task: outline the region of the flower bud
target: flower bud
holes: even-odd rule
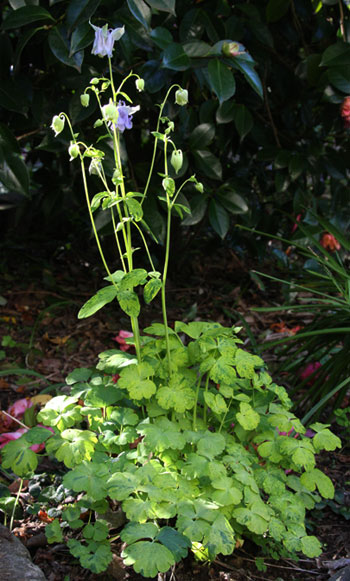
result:
[[[69,147],[68,152],[70,156],[70,160],[68,161],[71,161],[77,157],[79,157],[78,156],[80,152],[79,146],[76,143],[72,142],[71,143]]]
[[[90,84],[95,85],[97,85],[99,82],[99,78],[94,77],[94,79],[93,77],[90,81]]]
[[[96,120],[93,126],[95,128],[99,127],[103,125],[103,120],[101,119],[97,119],[99,120]]]
[[[80,96],[81,105],[84,107],[88,107],[89,105],[90,95],[87,93],[85,93]]]
[[[181,168],[183,164],[183,154],[182,152],[179,148],[178,150],[174,150],[172,153],[170,162],[176,173],[176,175]]]
[[[172,197],[175,192],[175,184],[174,180],[170,177],[165,177],[162,182],[162,184],[163,188],[170,197]]]
[[[62,132],[64,128],[65,122],[65,117],[62,118],[62,117],[56,115],[55,117],[54,115],[52,122],[51,127],[55,133],[55,137],[56,136]]]
[[[144,79],[140,78],[137,78],[135,82],[136,89],[140,92],[144,90],[144,86],[145,84]]]
[[[202,183],[201,182],[197,182],[195,185],[196,190],[200,192],[201,193],[205,192],[204,191],[204,188]]]
[[[235,42],[232,42],[228,43],[224,43],[222,47],[222,52],[225,56],[230,57],[234,57],[240,54],[241,50],[241,46],[239,43]]]
[[[185,89],[180,88],[180,89],[177,90],[175,94],[175,103],[181,106],[183,106],[187,104],[188,102],[188,91]]]
[[[119,113],[118,112],[118,108],[114,103],[110,101],[109,104],[102,107],[102,110],[104,118],[108,121],[116,123],[118,120]]]

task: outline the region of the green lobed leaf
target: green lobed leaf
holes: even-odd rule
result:
[[[143,213],[142,206],[138,201],[131,197],[130,198],[126,197],[125,200],[128,210],[130,214],[134,218],[136,222],[140,221],[143,217]]]
[[[59,520],[56,517],[50,524],[46,525],[45,530],[45,534],[47,541],[49,544],[56,543],[60,543],[64,540],[63,539],[62,529],[61,529]]]
[[[154,539],[159,531],[159,528],[153,523],[141,523],[129,522],[123,529],[120,535],[122,541],[128,544],[134,543],[136,541],[147,538]]]
[[[90,539],[96,541],[102,541],[108,538],[109,532],[108,526],[106,521],[102,520],[98,520],[94,523],[90,523],[86,525],[83,529],[82,534],[85,539]]]
[[[328,428],[319,431],[315,435],[313,439],[313,444],[315,448],[316,452],[318,452],[324,449],[328,451],[332,451],[342,446],[340,438],[332,433]]]
[[[137,428],[137,431],[141,434],[145,436],[144,440],[144,444],[148,450],[155,452],[156,451],[163,451],[169,448],[181,450],[185,447],[186,439],[184,435],[176,424],[165,417],[155,418],[154,423],[148,423],[147,421],[141,422]]]
[[[132,565],[135,571],[146,577],[154,577],[159,573],[165,572],[169,570],[171,566],[175,564],[175,557],[171,551],[165,546],[157,542],[143,541],[139,541],[126,547],[123,551],[121,555],[126,565]]]
[[[19,439],[8,442],[2,451],[2,466],[5,468],[9,468],[16,474],[21,477],[27,477],[34,472],[38,464],[37,454],[29,448],[31,444],[26,442],[24,434]]]
[[[164,410],[173,409],[179,413],[183,413],[187,410],[192,409],[196,401],[195,392],[184,377],[175,373],[170,378],[168,384],[160,387],[157,391],[156,397],[159,404]]]
[[[334,497],[334,487],[332,482],[330,478],[325,474],[316,468],[312,469],[304,472],[300,477],[300,481],[308,490],[313,491],[317,487],[321,495],[325,498],[330,498],[330,499]]]
[[[139,478],[134,473],[122,472],[113,473],[106,483],[108,494],[111,498],[121,501],[126,499],[137,489],[139,482]]]
[[[198,454],[202,455],[211,459],[220,454],[224,450],[225,446],[225,439],[223,435],[219,433],[214,433],[206,431],[204,436],[200,438],[197,444],[197,448]]]
[[[231,98],[235,94],[236,86],[234,75],[230,69],[218,59],[214,59],[209,62],[208,67],[208,76],[210,85],[212,90],[218,98],[220,103],[221,104]]]
[[[176,563],[187,556],[188,550],[191,546],[191,540],[173,528],[168,526],[165,526],[160,530],[155,539],[156,540],[169,549],[174,556]]]
[[[203,545],[208,549],[209,557],[213,560],[220,553],[224,555],[230,555],[234,551],[235,545],[235,534],[227,518],[221,513],[213,522],[209,530],[206,531],[203,538]]]
[[[236,413],[236,418],[240,425],[246,430],[252,430],[256,429],[260,422],[260,416],[251,406],[251,405],[245,402],[240,402],[240,412]]]
[[[159,279],[150,279],[144,287],[144,299],[147,305],[148,304],[149,304],[155,297],[159,291],[162,287],[163,282]]]
[[[121,389],[126,389],[129,393],[130,397],[133,399],[139,400],[143,398],[149,399],[156,391],[156,387],[153,381],[149,379],[154,373],[152,366],[145,362],[142,363],[126,367],[121,370],[118,385]]]
[[[302,551],[307,557],[312,558],[319,557],[322,552],[322,546],[318,539],[314,536],[305,536],[300,539],[301,543],[301,549]]]
[[[105,464],[83,461],[83,462],[65,474],[63,478],[63,485],[68,488],[76,492],[85,492],[94,500],[101,500],[107,496],[107,489],[106,482],[109,475],[109,470]]]
[[[80,319],[88,317],[92,315],[102,308],[103,306],[112,301],[117,295],[118,291],[116,287],[111,285],[101,289],[82,306],[78,313],[78,318]]]
[[[238,374],[242,377],[251,379],[254,375],[255,369],[257,367],[264,367],[265,365],[264,361],[260,357],[251,354],[239,348],[236,350],[235,363],[237,370]]]

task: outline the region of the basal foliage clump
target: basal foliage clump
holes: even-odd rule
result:
[[[122,86],[114,88],[111,61],[114,40],[123,34],[123,29],[113,31],[104,26],[96,36],[94,50],[109,57],[110,79],[92,79],[81,100],[86,107],[90,93],[95,94],[102,114],[94,125],[106,131],[97,141],[112,144],[112,164],[101,144],[98,148],[80,142],[64,113],[54,117],[52,127],[58,135],[68,122],[72,138],[69,150],[71,160],[80,159],[87,203],[97,243],[106,272],[107,284],[82,306],[78,316],[82,318],[91,315],[116,298],[120,307],[130,317],[133,337],[126,341],[135,347],[135,356],[117,349],[101,353],[95,369],[78,368],[66,378],[71,394],[54,396],[38,414],[38,422],[52,429],[36,426],[3,448],[2,464],[20,476],[28,476],[36,470],[39,457],[30,447],[45,441],[46,452],[65,466],[64,487],[77,494],[76,503],[67,505],[46,529],[48,542],[60,542],[65,538],[72,554],[80,560],[81,565],[97,573],[104,571],[112,559],[112,544],[119,538],[124,542],[123,561],[147,578],[166,571],[192,551],[203,560],[213,560],[218,554],[229,555],[249,537],[273,556],[303,554],[313,558],[321,553],[321,544],[305,529],[305,512],[323,497],[332,499],[334,492],[331,480],[316,467],[315,455],[324,449],[333,451],[341,443],[323,423],[312,424],[313,438],[305,436],[306,429],[291,410],[292,404],[285,389],[273,382],[262,359],[247,352],[242,346],[238,328],[228,328],[214,322],[176,322],[173,329],[167,322],[165,288],[169,258],[171,217],[174,210],[181,216],[186,208],[179,203],[179,196],[185,184],[194,184],[200,193],[204,188],[193,175],[178,186],[177,175],[182,168],[182,153],[169,138],[175,124],[163,114],[166,101],[175,87],[175,104],[185,106],[188,98],[187,91],[178,86],[171,87],[160,107],[150,172],[143,192],[126,192],[120,142],[123,131],[132,127],[132,115],[139,110],[124,103],[130,101]],[[164,268],[161,273],[155,270],[143,231],[149,233],[150,229],[143,219],[143,204],[158,153],[163,160],[160,198],[167,207],[167,227]],[[111,216],[122,269],[112,273],[105,259],[93,215],[99,206]],[[138,322],[141,289],[147,304],[160,292],[163,323],[154,323],[140,334]],[[133,266],[132,230],[137,227],[150,263],[150,271]],[[111,530],[108,512],[117,501],[125,515],[125,524]],[[102,190],[90,198],[87,182],[86,159],[91,172],[102,184]],[[143,90],[142,79],[137,78],[136,88]],[[169,163],[175,171],[170,176]]]

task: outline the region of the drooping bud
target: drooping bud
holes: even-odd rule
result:
[[[95,85],[97,85],[99,82],[100,81],[99,78],[95,77],[90,80],[90,84]]]
[[[137,78],[135,82],[136,89],[140,92],[144,90],[144,86],[145,84],[144,79],[140,78]]]
[[[65,117],[62,117],[57,115],[53,117],[51,127],[55,133],[55,137],[56,136],[62,132],[64,128],[65,122]]]
[[[90,96],[88,93],[85,93],[80,96],[81,105],[84,107],[88,107],[89,106]]]
[[[115,123],[117,123],[119,114],[118,112],[118,108],[111,100],[107,105],[103,106],[102,109],[103,115],[106,120]]]
[[[172,152],[171,158],[170,162],[176,173],[177,174],[181,168],[183,164],[183,154],[181,150],[177,149]]]
[[[162,184],[163,188],[170,197],[172,197],[175,192],[175,184],[174,180],[170,177],[165,177],[162,182]]]
[[[204,191],[204,188],[202,183],[201,182],[197,182],[195,185],[196,190],[200,192],[201,193],[205,192]]]
[[[68,161],[71,161],[79,156],[80,151],[79,147],[76,143],[72,142],[71,143],[69,147],[68,152],[70,156],[70,160]]]
[[[177,90],[175,94],[175,103],[181,106],[183,106],[187,104],[188,102],[188,91],[185,89],[180,88],[180,89]]]

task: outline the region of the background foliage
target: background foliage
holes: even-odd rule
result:
[[[65,1],[13,0],[3,4],[0,43],[0,196],[2,224],[9,223],[11,235],[16,227],[22,235],[39,229],[60,240],[68,235],[86,237],[88,229],[85,213],[81,211],[82,190],[78,171],[67,157],[68,133],[55,142],[49,128],[53,115],[65,109],[73,120],[75,129],[87,140],[95,118],[93,102],[86,110],[80,103],[80,94],[90,78],[102,74],[106,61],[90,54],[93,36],[89,20],[98,25],[125,26],[126,30],[114,54],[115,72],[121,76],[132,69],[145,79],[146,93],[134,96],[142,111],[134,117],[134,130],[125,135],[125,155],[138,160],[127,176],[134,186],[143,180],[152,145],[148,129],[155,120],[154,103],[160,102],[171,82],[177,82],[189,90],[190,105],[178,113],[176,143],[185,150],[185,164],[181,173],[195,173],[204,186],[204,195],[185,192],[182,202],[190,206],[192,212],[182,224],[196,229],[196,233],[212,230],[223,238],[229,233],[231,240],[242,243],[243,236],[232,227],[236,221],[275,234],[284,223],[284,214],[298,215],[310,207],[340,217],[340,222],[347,222],[348,133],[338,107],[350,90],[349,13],[346,4],[336,0],[314,1],[307,0],[238,2],[198,0],[190,5],[182,0],[130,0],[114,4],[102,0],[75,0]],[[149,195],[147,217],[161,239],[164,232],[164,218],[155,196]],[[245,240],[250,247],[255,245],[251,236]],[[172,118],[176,111],[169,107],[167,115]]]

